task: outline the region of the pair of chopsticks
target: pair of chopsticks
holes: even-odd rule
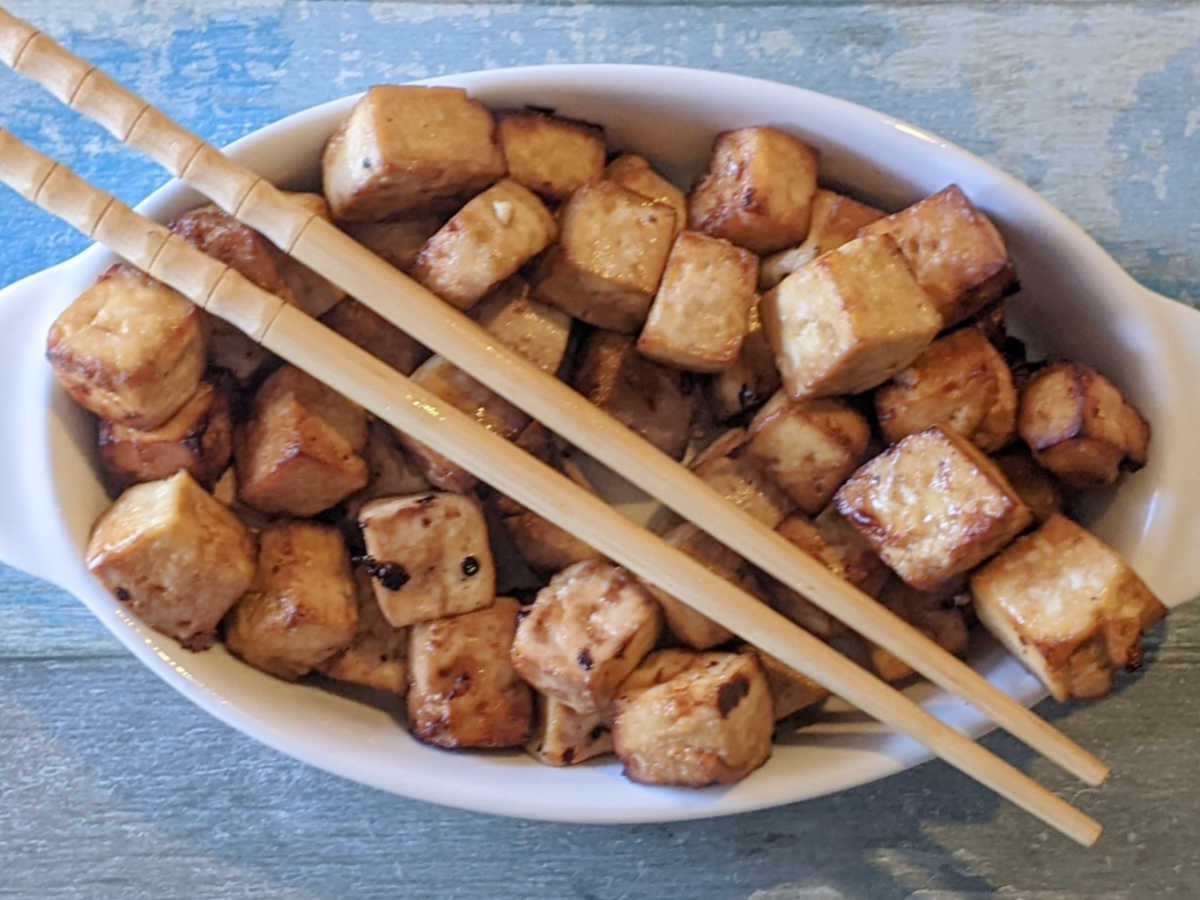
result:
[[[785,584],[790,586],[937,684],[967,700],[1023,741],[1091,785],[1102,783],[1109,771],[1106,766],[867,595],[843,581],[775,532],[732,505],[687,470],[519,355],[491,340],[478,325],[249,170],[240,166],[96,69],[0,7],[0,59],[171,172],[306,265]],[[1092,845],[1101,833],[1100,825],[779,614],[622,516],[603,502],[283,300],[263,290],[0,129],[0,181],[246,333],[249,337],[631,570],[898,731],[913,737],[948,762],[1082,844]]]

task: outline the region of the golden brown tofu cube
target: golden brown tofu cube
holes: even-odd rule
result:
[[[573,385],[583,396],[673,458],[681,460],[687,447],[697,393],[691,375],[659,365],[638,354],[632,338],[614,332],[597,330],[588,337],[581,351]]]
[[[904,680],[915,674],[915,670],[909,665],[882,648],[864,638],[856,632],[847,631],[833,638],[830,642],[833,647],[863,668],[873,673],[888,684]]]
[[[757,413],[750,426],[748,452],[764,469],[767,475],[783,488],[803,512],[813,516],[824,507],[865,456],[870,439],[870,426],[866,419],[849,404],[840,398],[823,398],[795,401],[780,391]]]
[[[284,680],[297,680],[348,646],[358,630],[358,609],[347,551],[340,532],[332,528],[301,521],[278,521],[261,532],[257,578],[254,587],[233,607],[226,621],[225,637],[229,650],[249,664]]]
[[[415,213],[408,217],[378,222],[363,222],[341,223],[342,229],[359,243],[398,269],[406,271],[414,264],[422,247],[447,221],[448,216],[436,213]]]
[[[1002,237],[986,215],[976,208],[955,184],[939,192],[865,227],[862,234],[889,235],[894,238],[915,274],[917,282],[925,289],[947,327],[961,322],[1010,291],[1015,284],[1015,271]]]
[[[776,658],[760,650],[753,649],[767,679],[773,704],[774,720],[779,721],[785,719],[826,700],[830,696],[830,692],[819,684]]]
[[[520,680],[509,658],[520,608],[516,599],[500,597],[488,608],[413,625],[411,630],[409,654],[410,682],[407,702],[409,722],[415,737],[424,742],[445,748],[504,748],[525,745],[532,731],[533,697],[529,687]]]
[[[514,278],[507,281],[474,307],[470,315],[502,343],[550,374],[557,373],[566,354],[571,330],[571,318],[558,309],[532,299],[527,281],[519,278]]]
[[[782,383],[772,349],[764,331],[759,310],[759,298],[750,307],[747,333],[737,359],[731,367],[713,377],[709,382],[707,393],[714,415],[720,423],[750,410],[766,401],[779,389]]]
[[[867,236],[859,238],[823,255],[787,278],[764,296],[759,310],[787,392],[795,398],[857,393],[876,386],[909,365],[940,331],[942,320],[890,237]]]
[[[587,181],[600,177],[603,172],[606,151],[603,131],[600,127],[583,122],[533,111],[514,111],[499,114],[498,135],[510,177],[525,187],[554,202],[564,200]]]
[[[360,453],[367,441],[367,421],[365,411],[293,366],[285,366],[268,377],[255,396],[252,417],[234,442],[242,501],[261,512],[302,517],[314,515],[331,507],[366,485],[368,477],[367,466]]]
[[[861,228],[883,217],[882,211],[837,193],[818,188],[813,196],[811,224],[806,239],[798,246],[778,252],[763,260],[759,277],[759,289],[765,291],[774,287],[788,275],[800,269],[818,256],[854,239]]]
[[[534,288],[537,297],[596,327],[633,334],[642,326],[661,279],[674,234],[675,214],[670,208],[606,180],[595,180],[575,191],[560,212],[560,241],[546,254],[538,268]]]
[[[686,230],[676,238],[668,257],[662,280],[637,344],[639,352],[659,362],[686,370],[710,373],[727,369],[737,360],[749,325],[749,312],[755,301],[754,285],[759,261],[753,254],[726,241]]]
[[[536,698],[538,711],[537,725],[526,749],[538,760],[548,765],[563,766],[577,764],[589,759],[613,752],[611,716],[607,713],[580,714],[563,702],[539,693]]]
[[[626,154],[618,157],[608,164],[604,174],[607,179],[650,199],[668,206],[675,212],[675,222],[674,231],[676,235],[687,226],[687,206],[684,194],[681,190],[654,170],[646,159],[635,154]]]
[[[563,702],[581,714],[599,713],[607,707],[618,687],[654,645],[662,628],[659,608],[635,576],[609,562],[594,560],[579,563],[557,574],[537,597],[518,626],[511,657],[519,675],[536,689]]]
[[[1063,504],[1062,493],[1057,481],[1035,461],[1030,452],[1023,446],[1017,446],[995,456],[994,460],[1023,501],[1032,511],[1036,521],[1040,524],[1056,513],[1061,512]]]
[[[968,629],[958,595],[965,592],[965,585],[954,584],[963,591],[944,589],[930,593],[915,590],[894,577],[879,595],[880,602],[897,616],[920,631],[949,653],[958,656],[965,656],[968,646]],[[966,597],[961,597],[965,604]]]
[[[751,127],[722,133],[716,138],[708,171],[694,187],[688,199],[690,228],[720,237],[760,254],[770,253],[802,241],[809,231],[812,201],[817,185],[818,156],[816,151],[791,135],[770,127]]]
[[[666,650],[652,655],[627,679],[614,703],[614,747],[628,778],[639,783],[698,787],[736,782],[763,764],[771,753],[774,724],[773,698],[755,653],[695,653]]]
[[[410,375],[430,354],[425,347],[371,309],[352,298],[345,298],[321,317],[323,323],[336,332],[369,353],[403,374]]]
[[[47,357],[61,387],[81,406],[100,417],[128,427],[146,430],[156,428],[172,417],[197,391],[205,366],[206,339],[200,311],[173,289],[125,265],[116,265],[70,305],[52,324],[47,341]]]
[[[691,463],[692,471],[726,500],[773,529],[795,507],[795,502],[769,476],[758,459],[748,452],[747,435],[743,429],[733,429],[720,436]]]
[[[601,558],[601,554],[585,542],[551,522],[532,512],[526,511],[503,518],[502,523],[517,551],[532,570],[544,575],[549,575],[582,561]]]
[[[431,485],[421,472],[416,462],[407,455],[398,444],[391,428],[380,420],[373,420],[369,426],[368,440],[362,454],[368,468],[368,484],[345,501],[346,519],[352,522],[357,520],[359,512],[366,503],[379,498],[408,495],[429,491]]]
[[[336,220],[350,222],[376,221],[396,217],[468,197],[505,176],[504,157],[495,141],[495,124],[490,111],[459,88],[383,85],[371,87],[329,139],[322,160],[324,193]]]
[[[170,230],[191,245],[235,270],[257,286],[295,305],[296,301],[286,276],[290,258],[276,247],[262,234],[225,212],[216,205],[209,204],[187,212],[171,223]]]
[[[346,297],[346,292],[313,271],[293,257],[285,255],[282,270],[283,279],[291,293],[291,297],[297,306],[313,317],[321,317]],[[320,194],[287,192],[294,200],[325,221],[331,221],[331,213],[325,198]]]
[[[916,590],[932,590],[973,568],[999,551],[1033,522],[1032,514],[994,463],[959,435],[934,427],[907,437],[864,465],[836,492],[837,511],[856,527],[893,571]]]
[[[363,569],[355,571],[355,596],[358,613],[358,624],[356,632],[347,647],[318,666],[318,670],[327,677],[335,680],[361,685],[375,690],[404,696],[407,690],[407,659],[409,636],[407,629],[393,627],[384,618],[374,595],[371,578]]]
[[[96,522],[86,551],[87,566],[109,591],[144,623],[196,651],[212,644],[219,621],[252,583],[256,568],[254,543],[248,531],[229,510],[200,487],[187,472],[182,471],[165,480],[137,485],[126,491]]]
[[[1142,663],[1141,634],[1163,618],[1167,611],[1138,576],[1111,548],[1065,517],[1053,515],[1033,534],[1023,537],[972,576],[971,585],[975,611],[983,625],[1033,672],[1060,703],[1072,698],[1098,698],[1110,692],[1116,668],[1136,669]]]
[[[110,489],[117,493],[136,483],[161,480],[184,468],[204,486],[212,485],[228,464],[232,451],[233,430],[228,394],[210,382],[202,382],[191,398],[168,420],[154,429],[140,430],[102,420],[98,432],[99,455]]]
[[[495,569],[482,508],[474,497],[452,493],[432,492],[409,496],[380,499],[365,505],[358,515],[368,558],[365,565],[373,578],[376,598],[385,617],[395,628],[488,607],[495,599]]]
[[[999,451],[1015,438],[1018,398],[1011,371],[1006,361],[978,328],[966,327],[934,341],[912,364],[876,390],[874,400],[880,429],[888,442],[893,443],[908,435],[934,425],[940,425],[965,437],[986,453]]]
[[[1136,470],[1145,465],[1150,431],[1149,423],[1110,381],[1090,366],[1070,361],[1059,361],[1034,374],[1023,392],[1018,419],[1018,431],[1039,464],[1069,485],[1083,488],[1107,485],[1116,482],[1121,469]]]
[[[504,179],[473,198],[423,245],[412,268],[413,278],[458,309],[468,309],[501,282],[516,273],[518,269],[552,243],[557,235],[557,225],[554,218],[537,196],[511,179]]]

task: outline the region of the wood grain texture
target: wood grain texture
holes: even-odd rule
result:
[[[834,797],[714,822],[620,828],[569,827],[493,819],[393,798],[301,767],[206,717],[144,671],[69,596],[7,570],[0,579],[0,897],[125,897],[651,897],[862,898],[1131,898],[1197,895],[1200,854],[1195,836],[1200,678],[1200,607],[1184,606],[1152,637],[1148,666],[1103,704],[1040,708],[1056,725],[1115,765],[1114,780],[1099,790],[1081,789],[1000,735],[985,743],[1106,822],[1107,834],[1090,854],[1049,833],[1029,832],[1021,816],[939,763]],[[956,140],[1031,184],[1099,239],[1139,280],[1168,295],[1200,301],[1200,73],[1200,2],[1105,3],[741,3],[560,5],[365,3],[354,0],[190,0],[169,4],[128,0],[11,0],[7,5],[172,110],[190,128],[220,144],[296,109],[375,83],[491,66],[563,61],[659,62],[725,69],[805,85],[885,110]],[[0,121],[131,202],[162,182],[161,172],[79,123],[31,86],[5,74]],[[81,241],[14,198],[0,195],[0,283],[43,268],[82,248]]]

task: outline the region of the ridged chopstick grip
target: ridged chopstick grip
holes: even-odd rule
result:
[[[406,332],[747,559],[898,658],[938,686],[966,700],[1026,744],[1086,782],[1096,786],[1107,778],[1110,768],[872,598],[848,584],[778,534],[728,502],[697,477],[560,382],[499,343],[468,318],[247,169],[234,162],[44,34],[0,9],[0,59],[41,84],[72,108],[95,120],[120,140],[141,151],[302,262]]]

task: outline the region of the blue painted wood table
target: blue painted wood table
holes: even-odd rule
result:
[[[718,821],[609,828],[552,825],[484,817],[395,798],[307,769],[233,732],[191,706],[135,663],[72,598],[8,569],[0,577],[0,896],[63,898],[412,897],[754,898],[1200,897],[1200,739],[1200,607],[1183,607],[1150,643],[1148,667],[1103,705],[1042,706],[1041,713],[1113,764],[1117,775],[1101,790],[1083,790],[1000,734],[984,743],[1104,820],[1108,832],[1097,849],[1083,853],[940,763],[816,802]],[[682,63],[774,78],[855,100],[939,132],[1022,178],[1091,232],[1143,283],[1187,302],[1200,297],[1200,2],[921,3],[445,4],[319,0],[13,0],[9,5],[220,144],[310,104],[383,82],[493,66],[582,61]],[[161,182],[160,172],[65,113],[38,89],[3,72],[0,121],[127,200],[137,200]],[[9,195],[0,197],[0,283],[8,283],[81,250],[80,239]]]

